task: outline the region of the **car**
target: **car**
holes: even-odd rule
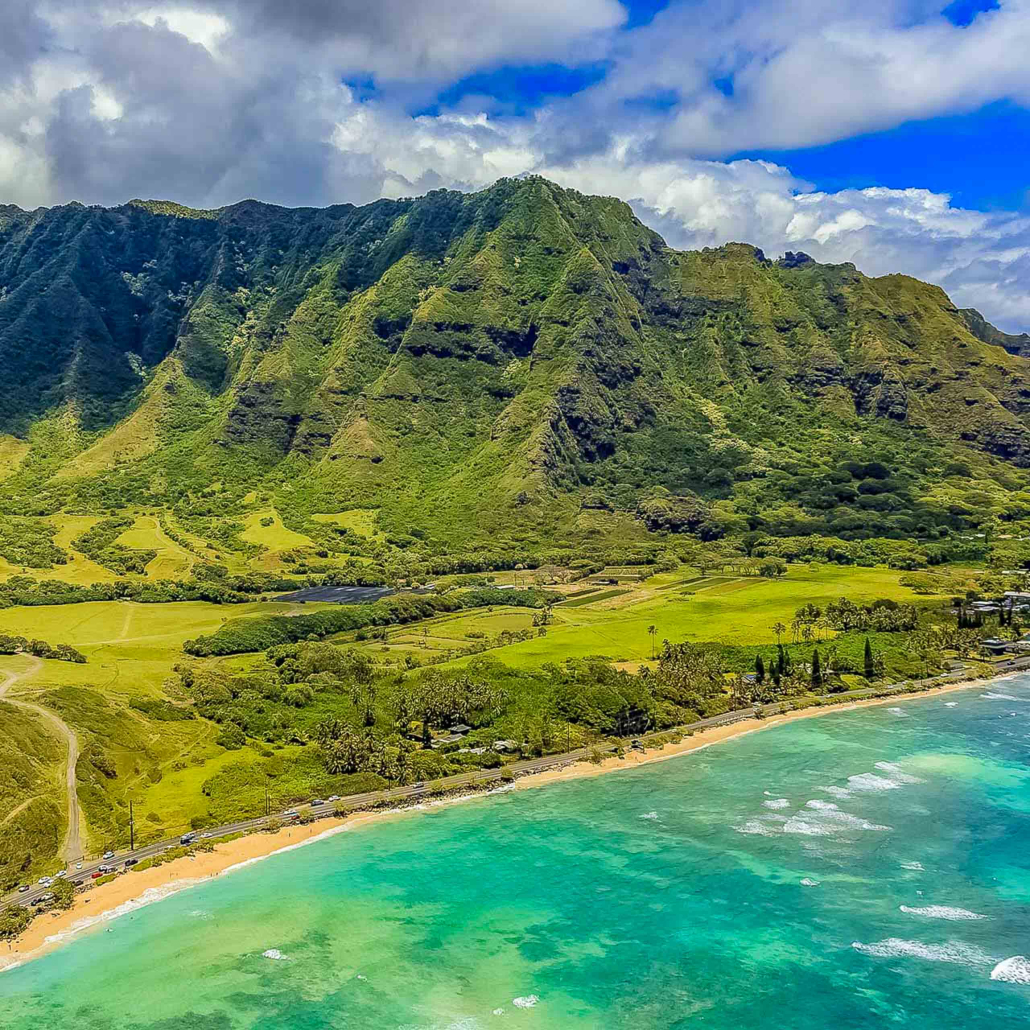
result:
[[[644,750],[644,746],[641,740],[637,739],[632,741],[630,746],[631,750],[637,750],[642,751]]]
[[[30,889],[29,885],[21,885],[18,889],[18,893],[24,893],[29,891]]]
[[[84,881],[81,877],[71,882],[74,887],[79,887],[83,885]]]
[[[76,863],[75,868],[77,870],[81,870],[82,866],[82,862],[81,861]]]
[[[62,870],[55,874],[54,879],[62,879],[67,876],[67,870]]]
[[[326,800],[331,803],[341,800],[341,797],[338,795],[332,795]]]
[[[197,834],[190,832],[192,833],[187,833],[181,836],[179,841],[180,845],[191,845],[197,838]]]
[[[284,818],[293,820],[295,819],[299,819],[299,812],[295,810],[291,810],[284,813]]]
[[[201,834],[201,839],[209,839],[213,837],[214,836],[213,834],[209,832],[204,832],[206,833]]]
[[[424,790],[426,785],[424,781],[417,781],[413,786],[415,790]]]
[[[109,873],[113,871],[113,867],[103,864],[98,867],[98,871],[102,874]]]
[[[100,878],[105,874],[101,871],[97,871],[92,874],[90,878],[93,880],[95,880]]]
[[[311,801],[311,807],[317,807],[326,803],[323,799],[316,798]]]
[[[127,868],[137,865],[139,861],[137,858],[129,858],[125,860],[124,865]]]
[[[53,900],[54,896],[53,892],[49,892],[42,895],[37,901],[42,903],[47,902]]]
[[[109,860],[114,858],[114,852],[109,850],[101,856],[104,861]]]

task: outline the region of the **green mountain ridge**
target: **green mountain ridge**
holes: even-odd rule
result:
[[[989,515],[1015,521],[1030,516],[1030,338],[1002,334],[974,311],[957,309],[940,289],[902,275],[867,278],[850,264],[824,265],[794,253],[774,262],[746,243],[677,253],[615,198],[589,197],[533,177],[501,181],[477,194],[436,191],[420,198],[316,209],[284,209],[249,201],[207,213],[160,201],[134,201],[120,207],[0,208],[0,502],[8,513],[101,512],[145,504],[231,518],[255,489],[292,514],[377,509],[383,528],[440,547],[499,547],[529,541],[644,539],[654,532],[685,531],[707,537],[761,530],[775,535],[929,537],[980,524]]]

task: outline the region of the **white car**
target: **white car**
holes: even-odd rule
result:
[[[332,795],[326,800],[330,803],[340,801],[341,797],[337,795]]]
[[[114,858],[114,852],[109,850],[105,852],[102,856],[102,860],[109,860]]]

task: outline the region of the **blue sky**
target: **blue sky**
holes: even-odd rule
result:
[[[822,261],[852,261],[871,275],[901,271],[940,284],[963,306],[976,306],[1005,330],[1030,330],[1030,0],[753,0],[332,0],[6,0],[0,7],[0,201],[29,206],[70,201],[116,204],[136,195],[164,197],[211,208],[249,197],[290,205],[314,205],[418,194],[432,188],[480,189],[504,175],[543,174],[576,189],[622,197],[675,247],[698,247],[745,239],[772,254],[803,249]]]

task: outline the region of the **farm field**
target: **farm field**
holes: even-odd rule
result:
[[[157,550],[157,554],[146,567],[146,577],[153,579],[179,579],[189,577],[196,559],[190,552],[167,536],[161,526],[158,518],[154,516],[144,515],[136,518],[134,525],[125,531],[116,539],[116,543],[131,549]]]
[[[198,602],[155,604],[113,601],[0,610],[0,632],[72,645],[88,658],[85,664],[51,661],[28,663],[24,656],[0,657],[0,674],[21,673],[11,695],[50,708],[76,733],[80,748],[77,779],[87,845],[93,851],[125,835],[130,797],[136,805],[138,840],[167,835],[190,825],[245,813],[263,800],[263,784],[271,784],[288,796],[327,782],[312,748],[285,739],[271,751],[253,740],[226,747],[218,723],[195,717],[174,667],[185,661],[226,678],[259,669],[264,658],[257,654],[205,660],[187,659],[181,650],[184,640],[213,633],[227,620],[314,611],[324,606],[269,602],[222,606]],[[797,606],[846,596],[859,603],[883,597],[914,602],[918,595],[899,584],[899,573],[883,569],[793,566],[783,579],[705,577],[688,567],[616,588],[602,586],[585,595],[583,585],[568,585],[577,603],[554,606],[548,626],[533,625],[541,612],[501,605],[383,629],[360,641],[355,631],[332,639],[346,649],[360,649],[384,669],[403,671],[431,664],[458,667],[472,660],[459,652],[473,647],[517,670],[531,670],[569,658],[601,656],[633,672],[651,660],[650,626],[657,626],[656,641],[716,641],[727,644],[773,643],[775,622],[789,624]],[[55,854],[59,835],[52,790],[60,769],[60,742],[33,740],[38,764],[0,781],[0,820],[11,819],[37,839],[35,863]],[[9,706],[0,706],[0,730],[14,740],[46,733]],[[139,521],[125,536],[128,545],[155,547],[161,527]],[[78,519],[61,527],[68,536],[89,526]],[[52,826],[48,837],[36,824]]]
[[[556,606],[546,635],[492,649],[489,655],[516,668],[529,668],[571,657],[602,656],[619,663],[640,663],[651,658],[650,625],[657,626],[656,639],[706,641],[734,644],[776,642],[772,627],[777,621],[789,626],[795,610],[808,602],[818,604],[844,596],[858,603],[886,597],[900,602],[916,602],[920,595],[898,583],[901,573],[892,570],[829,566],[791,566],[788,575],[780,579],[716,577],[699,580],[696,571],[688,569],[658,575],[615,597],[602,589],[592,602],[589,594],[581,599],[585,604]],[[388,647],[395,652],[411,644],[424,653],[418,642],[424,628],[430,649],[437,641],[453,648],[455,639],[468,633],[459,621],[439,619],[387,637]],[[488,635],[497,636],[500,629],[488,629]],[[454,660],[457,665],[469,661],[467,657]],[[531,622],[523,615],[522,629]]]

